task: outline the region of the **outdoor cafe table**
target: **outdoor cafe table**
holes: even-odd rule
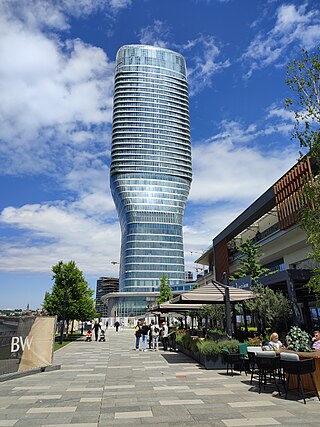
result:
[[[277,353],[286,352],[297,354],[299,357],[299,359],[306,359],[313,358],[315,361],[315,366],[316,368],[314,374],[314,378],[317,390],[320,394],[320,350],[314,350],[310,352],[297,352],[289,350],[284,349],[280,349]],[[313,390],[313,386],[309,375],[302,375],[301,378],[304,387],[309,390]],[[292,376],[292,381],[289,382],[292,384],[292,388],[296,388],[297,386],[297,380],[296,376]]]

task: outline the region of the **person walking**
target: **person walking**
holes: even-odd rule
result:
[[[161,336],[162,338],[163,348],[166,352],[168,348],[168,333],[169,335],[168,327],[165,321],[164,323],[163,321],[162,326]]]
[[[118,332],[120,324],[119,321],[116,321],[114,327],[115,325],[116,331],[117,332]]]
[[[140,322],[138,321],[136,326],[135,329],[135,335],[136,339],[135,350],[139,350],[139,347],[141,335],[141,329]]]
[[[158,351],[158,342],[160,330],[158,326],[155,323],[153,319],[151,322],[150,330],[151,342],[151,347],[152,351]]]
[[[148,341],[149,350],[153,349],[152,348],[152,337],[151,332],[152,320],[149,325]]]
[[[99,322],[97,320],[94,325],[94,331],[95,337],[95,341],[98,341],[99,333],[100,328],[101,330],[101,326]]]
[[[142,340],[142,351],[147,351],[147,347],[146,349],[147,343],[147,339],[149,330],[149,326],[147,324],[144,320],[141,328]]]

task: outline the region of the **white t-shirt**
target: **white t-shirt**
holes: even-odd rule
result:
[[[168,335],[168,326],[166,325],[165,324],[162,328],[162,335],[163,337],[167,337]]]
[[[278,350],[283,346],[282,342],[278,340],[277,342],[271,341],[269,343],[269,347],[273,348],[274,350],[274,348]]]

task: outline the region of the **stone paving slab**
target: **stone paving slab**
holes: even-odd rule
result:
[[[144,426],[167,427],[207,426],[226,427],[259,426],[290,426],[314,427],[320,424],[320,403],[314,398],[308,399],[305,406],[293,392],[287,401],[272,389],[264,391],[259,395],[256,382],[251,385],[248,377],[241,375],[227,376],[225,371],[207,371],[200,365],[180,353],[166,352],[138,352],[133,350],[134,338],[132,329],[116,332],[112,329],[107,331],[106,342],[87,342],[80,340],[69,344],[54,354],[54,363],[61,365],[61,370],[40,373],[0,383],[0,427],[61,427]]]

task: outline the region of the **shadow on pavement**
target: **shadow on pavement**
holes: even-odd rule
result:
[[[161,355],[169,364],[184,363],[189,363],[195,365],[200,368],[202,367],[202,365],[196,364],[196,362],[192,359],[179,353],[175,354],[171,353],[167,354],[168,353],[162,353]]]

